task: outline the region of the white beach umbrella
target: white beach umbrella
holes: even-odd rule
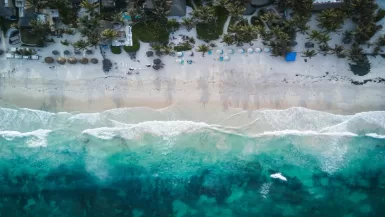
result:
[[[254,51],[254,49],[252,48],[248,48],[247,52],[248,50],[248,53],[253,53]]]
[[[222,54],[223,52],[223,50],[219,49],[216,51],[218,54]]]
[[[262,50],[261,48],[255,48],[255,52],[259,53],[263,51]]]
[[[244,53],[246,51],[242,48],[241,48],[239,49],[238,50],[239,53]]]
[[[229,61],[230,59],[230,57],[228,56],[224,56],[224,58],[222,58],[226,61]]]
[[[228,49],[228,53],[231,54],[235,53],[234,52],[234,50],[232,49]]]
[[[269,52],[272,50],[269,48],[264,48],[264,52],[268,53]]]
[[[184,56],[183,55],[183,52],[177,52],[177,56],[180,57]]]

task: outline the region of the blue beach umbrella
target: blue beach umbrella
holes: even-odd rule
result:
[[[211,55],[212,53],[211,49],[210,51],[209,49],[208,54]]]

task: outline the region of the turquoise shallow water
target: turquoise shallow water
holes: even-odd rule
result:
[[[385,112],[371,112],[348,116],[340,116],[297,108],[284,111],[255,111],[250,117],[258,117],[245,128],[232,128],[224,126],[186,121],[171,121],[167,115],[154,112],[145,114],[130,110],[115,110],[91,114],[50,113],[25,109],[8,109],[2,108],[0,114],[0,217],[59,216],[67,217],[78,216],[144,216],[175,217],[212,216],[337,216],[385,216],[385,116]],[[156,113],[161,121],[129,121],[140,115],[152,119]],[[282,175],[282,179],[270,177],[278,172]]]

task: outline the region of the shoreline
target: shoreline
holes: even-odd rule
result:
[[[287,109],[293,107],[300,107],[337,114],[353,114],[363,112],[385,110],[385,94],[381,95],[385,88],[383,84],[367,84],[363,87],[350,84],[343,84],[333,81],[329,83],[324,82],[317,84],[307,82],[291,84],[280,82],[248,85],[242,82],[226,82],[222,80],[205,80],[199,79],[195,80],[163,79],[158,83],[150,79],[142,81],[135,80],[124,77],[110,77],[90,80],[82,80],[72,81],[35,79],[27,82],[22,79],[16,79],[5,81],[1,93],[1,100],[3,105],[13,106],[55,112],[99,112],[116,108],[127,108],[146,107],[154,109],[161,109],[173,105],[179,105],[192,108],[190,112],[200,111],[204,112],[206,107],[212,107],[222,112],[232,109],[241,109],[247,111],[270,109]]]

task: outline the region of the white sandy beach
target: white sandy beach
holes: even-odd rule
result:
[[[51,52],[56,49],[62,53],[65,49],[73,52],[73,48],[59,43],[50,44],[37,53],[43,58],[37,61],[29,60],[0,60],[2,77],[0,85],[1,106],[14,106],[53,111],[74,111],[91,112],[124,107],[140,107],[163,108],[174,104],[199,108],[215,107],[219,110],[226,110],[230,108],[241,108],[246,110],[265,109],[283,109],[297,106],[337,113],[352,113],[385,109],[385,82],[378,83],[379,79],[385,78],[385,59],[381,57],[370,57],[371,71],[367,76],[356,76],[350,71],[347,59],[339,59],[334,55],[324,56],[320,54],[310,59],[300,56],[304,48],[305,35],[298,35],[295,49],[298,53],[296,62],[286,62],[282,57],[273,57],[268,53],[242,53],[227,54],[229,47],[236,51],[240,48],[234,46],[224,47],[219,40],[215,41],[217,47],[213,49],[213,54],[203,56],[197,52],[191,58],[187,51],[182,59],[195,61],[192,65],[176,63],[176,57],[167,56],[159,57],[166,66],[158,71],[145,66],[152,63],[156,56],[148,58],[145,54],[150,48],[148,44],[142,43],[136,59],[141,61],[131,60],[123,50],[119,56],[106,50],[107,58],[113,62],[114,68],[106,75],[102,70],[100,49],[92,49],[94,54],[85,57],[99,59],[99,64],[75,65],[43,64],[44,57],[53,56]],[[216,49],[223,49],[225,54],[232,58],[227,62],[220,62]],[[196,37],[195,29],[189,32],[182,28],[173,35],[179,38],[180,34]],[[264,47],[259,39],[252,45],[243,45],[243,49]],[[329,44],[340,44],[341,37],[337,33]],[[353,85],[352,81],[362,82],[369,79],[373,79],[363,85]],[[74,42],[79,35],[67,37],[70,42]],[[127,75],[130,66],[136,69],[132,75]],[[196,46],[204,42],[197,40]]]

